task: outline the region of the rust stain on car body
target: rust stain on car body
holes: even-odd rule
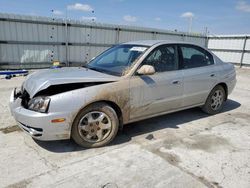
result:
[[[110,85],[100,90],[98,94],[94,97],[94,101],[109,101],[115,103],[120,109],[122,113],[123,123],[127,123],[129,121],[130,113],[130,108],[129,97],[130,99],[129,90],[129,82],[127,81],[123,82],[120,82],[112,83],[112,85]]]

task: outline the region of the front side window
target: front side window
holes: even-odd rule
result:
[[[163,45],[156,48],[147,56],[143,62],[143,65],[150,65],[154,67],[156,72],[162,72],[176,70],[178,69],[178,59],[177,50],[175,46],[173,45]]]
[[[212,55],[205,50],[197,46],[187,45],[183,45],[180,47],[181,49],[183,59],[183,63],[182,67],[185,69],[199,67],[206,66],[214,64],[214,63]]]
[[[119,45],[111,48],[106,51],[94,59],[89,63],[87,65],[88,68],[101,72],[103,72],[109,74],[120,76],[124,75],[134,64],[135,61],[149,48],[146,46],[127,44],[123,44],[125,45]]]

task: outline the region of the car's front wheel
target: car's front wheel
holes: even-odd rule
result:
[[[202,108],[203,111],[209,114],[215,114],[221,111],[223,107],[226,98],[226,94],[224,89],[221,85],[217,85],[217,86],[213,88],[213,89],[210,93],[207,99],[205,104]]]
[[[113,140],[117,133],[118,132],[119,122],[117,115],[114,109],[105,103],[98,103],[91,105],[84,109],[79,112],[74,121],[72,126],[71,135],[75,142],[80,145],[86,148],[91,148],[103,146],[107,144]]]

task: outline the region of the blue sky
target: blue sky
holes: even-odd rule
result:
[[[10,13],[31,15],[44,16],[50,16],[62,18],[66,17],[74,19],[87,20],[105,23],[116,24],[134,25],[137,26],[158,28],[170,30],[187,31],[189,30],[190,19],[192,19],[192,32],[200,33],[205,31],[206,26],[211,34],[250,34],[250,0],[173,0],[101,0],[21,0],[0,0],[0,12],[5,13]]]

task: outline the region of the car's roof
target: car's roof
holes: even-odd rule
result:
[[[138,41],[132,41],[124,43],[124,44],[128,44],[139,45],[152,46],[156,44],[170,44],[174,43],[189,44],[193,44],[189,42],[182,41],[172,40],[140,40]],[[195,46],[196,45],[198,44],[194,44]]]

